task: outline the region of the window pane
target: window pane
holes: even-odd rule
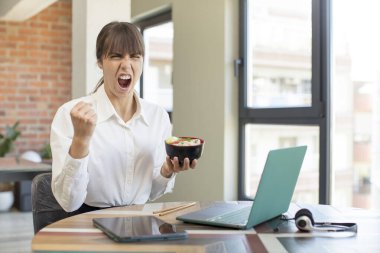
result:
[[[173,103],[172,80],[172,70],[173,48],[173,22],[169,22],[164,24],[145,29],[144,32],[144,37],[146,49],[145,63],[143,76],[144,80],[143,85],[143,98],[162,106],[168,111],[172,111]]]
[[[272,108],[295,107],[310,107],[312,99],[311,92],[311,52],[312,24],[311,15],[312,11],[311,0],[257,0],[249,2],[248,19],[248,73],[247,96],[247,106],[253,108]]]
[[[293,201],[298,201],[310,203],[318,203],[319,177],[319,126],[300,126],[278,125],[260,125],[248,124],[245,128],[245,133],[246,137],[245,142],[245,187],[246,195],[253,198],[255,195],[268,152],[272,149],[303,145],[307,145],[307,151],[293,197]]]
[[[332,102],[332,121],[333,125],[332,138],[333,147],[332,151],[333,187],[332,204],[339,206],[353,206],[380,210],[380,124],[380,34],[377,27],[380,22],[378,11],[380,7],[380,2],[376,0],[333,0],[333,57]]]

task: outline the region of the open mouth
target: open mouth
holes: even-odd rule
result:
[[[131,76],[129,75],[121,75],[123,76],[119,76],[118,81],[120,87],[124,89],[128,88],[130,86],[131,82]]]

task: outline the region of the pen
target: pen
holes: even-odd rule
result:
[[[174,212],[190,207],[195,205],[197,203],[195,202],[189,202],[191,203],[184,204],[174,207],[164,209],[152,212],[154,213],[152,214],[159,214],[157,215],[161,216]]]

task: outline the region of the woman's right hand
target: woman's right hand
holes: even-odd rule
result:
[[[69,153],[72,157],[77,159],[85,157],[88,153],[90,141],[96,126],[97,118],[97,114],[93,108],[92,104],[81,101],[74,106],[70,112],[70,114],[74,130],[74,134],[72,143],[70,149]]]

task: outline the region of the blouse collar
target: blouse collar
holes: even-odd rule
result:
[[[97,91],[91,95],[93,98],[95,109],[97,113],[97,123],[99,123],[103,122],[107,120],[114,115],[117,117],[119,117],[114,107],[109,99],[107,94],[106,93],[104,88],[104,84],[99,87]],[[145,109],[141,100],[141,99],[135,90],[133,92],[133,96],[135,99],[137,106],[136,111],[131,120],[137,119],[141,118],[144,123],[149,126],[149,123],[147,119]]]

